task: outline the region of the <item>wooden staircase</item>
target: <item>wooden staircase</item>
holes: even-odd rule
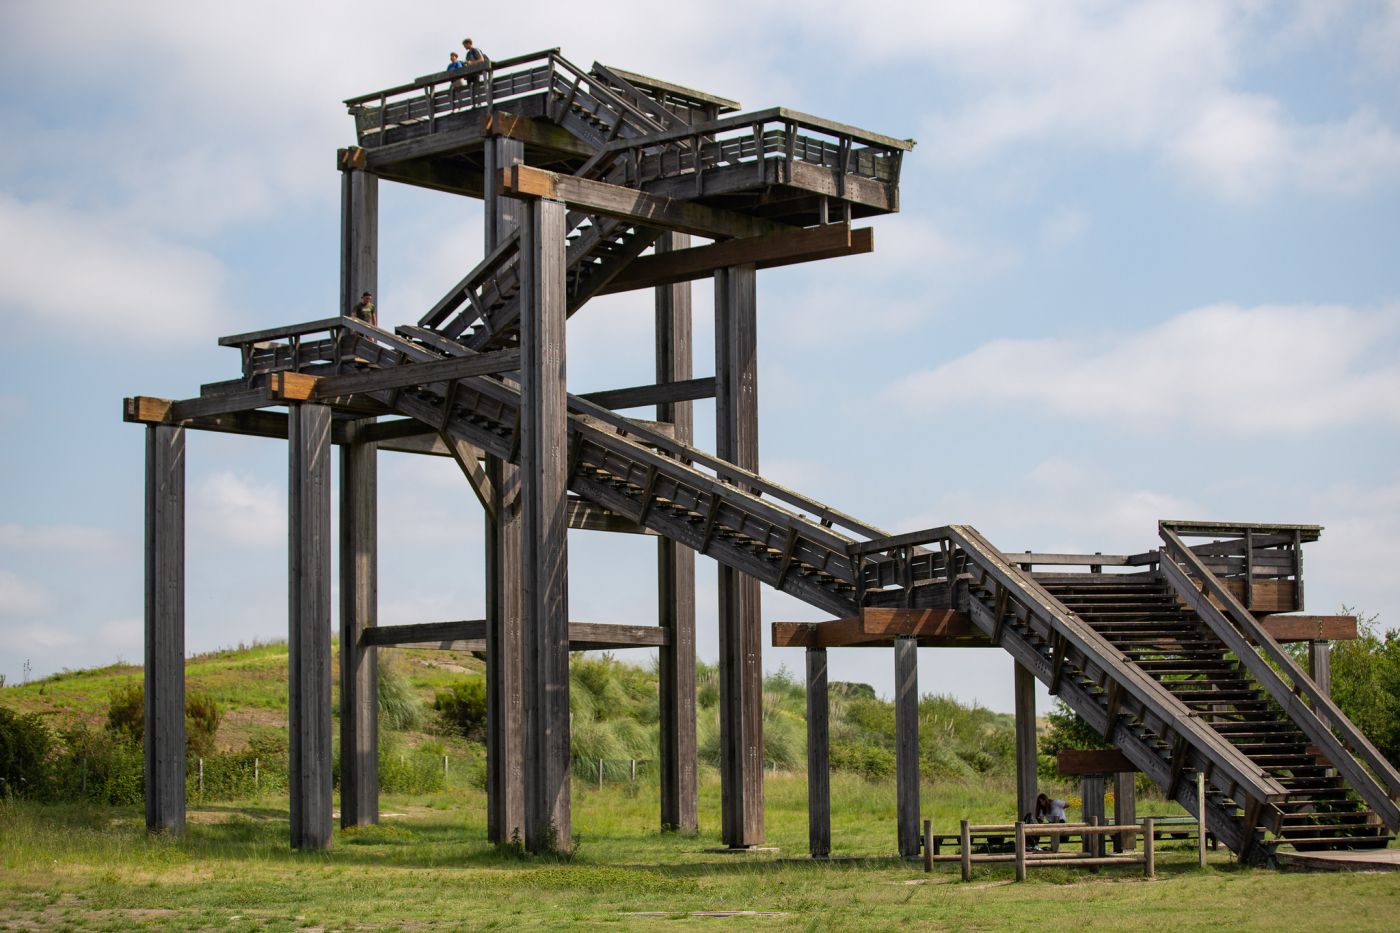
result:
[[[1185,607],[1158,573],[1085,575],[1073,583],[1057,576],[1044,580],[1044,588],[1186,706],[1199,719],[1284,786],[1288,795],[1276,804],[1282,812],[1281,826],[1267,845],[1290,844],[1301,850],[1385,847],[1393,837],[1373,810],[1367,808],[1285,713],[1254,680],[1198,614]]]

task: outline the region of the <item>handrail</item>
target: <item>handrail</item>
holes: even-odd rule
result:
[[[1222,536],[1227,537],[1242,536],[1248,532],[1301,533],[1303,542],[1308,543],[1317,541],[1324,526],[1310,524],[1274,523],[1245,523],[1177,520],[1161,520],[1158,527],[1171,530],[1179,536],[1190,537],[1199,537]]]
[[[1395,802],[1400,796],[1400,774],[1340,710],[1229,590],[1184,543],[1177,533],[1163,524],[1159,532],[1166,545],[1162,550],[1161,570],[1176,590],[1189,603],[1320,749],[1392,830],[1400,829],[1400,809]],[[1355,754],[1360,755],[1389,789],[1388,793],[1376,784],[1336,737],[1334,728]],[[1293,685],[1291,689],[1264,657],[1286,673]],[[1299,693],[1313,702],[1313,710],[1301,702]],[[1263,652],[1263,656],[1250,645],[1251,640]],[[1210,601],[1212,597],[1221,603],[1223,610]]]
[[[782,122],[863,143],[878,148],[905,151],[914,149],[915,141],[898,139],[782,107],[774,107],[763,110],[739,114],[703,123],[693,124],[680,129],[654,134],[635,140],[617,140],[609,144],[607,148],[617,150],[668,143],[688,138],[695,135],[707,135],[749,127],[757,123]]]
[[[1121,685],[1155,714],[1167,722],[1207,760],[1263,804],[1286,798],[1286,789],[1264,769],[1203,725],[1182,702],[1161,684],[1132,664],[1119,660],[1123,654],[1071,613],[1061,608],[1058,600],[1033,579],[1023,575],[1001,557],[1001,553],[970,526],[948,525],[948,541],[959,548],[1001,586],[1036,604],[1025,608],[1049,617],[1060,634],[1079,651],[1096,659],[1101,665],[1117,667],[1116,677]]]
[[[467,66],[449,71],[438,72],[420,77],[411,82],[379,91],[361,95],[344,100],[347,107],[351,107],[398,94],[421,89],[448,80],[492,70],[509,68],[522,64],[544,59],[559,52],[559,47],[543,50],[496,61],[488,59],[480,64]]]

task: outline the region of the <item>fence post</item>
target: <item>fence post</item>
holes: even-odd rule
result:
[[[928,873],[932,873],[933,867],[932,820],[923,820],[923,844],[924,870]]]
[[[1203,771],[1196,774],[1198,811],[1197,815],[1198,829],[1198,860],[1200,868],[1205,868],[1207,864],[1207,835],[1205,811],[1206,802],[1205,775]]]
[[[969,820],[963,819],[960,823],[961,876],[964,882],[971,881],[971,842]]]
[[[604,778],[604,760],[600,757],[598,760],[598,786],[600,790],[603,788]]]
[[[630,782],[634,784],[636,783],[637,762],[636,759],[630,759]]]
[[[259,792],[260,784],[260,759],[255,756],[254,765],[254,772],[255,794]]]
[[[443,762],[444,788],[445,790],[448,784],[449,770],[449,759],[447,755],[443,755]]]
[[[198,758],[198,787],[200,802],[203,803],[204,793],[204,762],[202,757]]]
[[[1018,820],[1015,824],[1015,872],[1017,881],[1023,883],[1026,879],[1027,866],[1025,825],[1023,821]]]
[[[1143,825],[1144,877],[1150,880],[1155,878],[1155,859],[1154,820],[1149,817],[1144,819]]]

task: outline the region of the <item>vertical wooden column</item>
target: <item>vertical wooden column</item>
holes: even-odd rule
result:
[[[292,404],[289,422],[289,783],[292,848],[328,848],[332,834],[331,652],[330,515],[331,408],[313,404]]]
[[[732,849],[760,845],[764,839],[760,581],[722,565],[718,571],[720,666],[720,715],[722,803],[722,841]],[[717,455],[748,470],[758,472],[756,272],[754,265],[742,265],[715,272],[716,409]]]
[[[831,850],[829,761],[829,715],[828,664],[826,648],[810,648],[806,649],[807,701],[809,848],[813,858],[828,858]]]
[[[1017,819],[1026,820],[1026,814],[1033,813],[1035,801],[1038,793],[1035,678],[1031,671],[1014,661],[1014,689]]]
[[[181,832],[186,821],[185,778],[186,774],[184,702],[185,688],[184,654],[185,484],[185,429],[155,424],[146,430],[145,527],[144,761],[146,826],[149,832]]]
[[[1105,822],[1105,790],[1106,780],[1103,774],[1084,775],[1081,784],[1081,822],[1099,825]],[[1083,843],[1083,852],[1094,854],[1098,852],[1098,841],[1097,837],[1085,836]]]
[[[565,204],[543,199],[523,204],[521,235],[521,497],[522,632],[524,645],[525,719],[525,842],[530,851],[568,851],[571,846],[567,520],[566,505],[568,456],[565,339]]]
[[[377,444],[360,440],[358,436],[365,422],[353,422],[347,427],[348,439],[340,448],[339,584],[340,588],[340,697],[341,827],[368,825],[378,822],[377,725],[377,660],[375,647],[362,647],[359,642],[362,631],[377,624]]]
[[[898,846],[901,857],[913,857],[919,854],[920,782],[918,731],[918,704],[917,639],[901,635],[894,640],[895,680],[895,722]]]
[[[364,149],[350,148],[339,151],[339,165],[342,171],[341,288],[340,314],[347,315],[363,293],[367,291],[378,297],[377,258],[377,177],[364,170]]]
[[[497,457],[487,457],[487,469],[493,488],[492,513],[486,518],[487,646],[487,779],[488,839],[499,844],[524,840],[524,751],[521,618],[521,524],[519,467]],[[499,193],[499,168],[523,162],[523,142],[499,136],[488,139],[485,148],[485,244],[488,252],[518,225],[520,202]]]
[[[1308,652],[1309,674],[1321,693],[1330,697],[1330,642],[1325,640],[1314,640],[1308,642]]]
[[[659,648],[660,817],[662,828],[688,833],[698,832],[698,790],[696,741],[695,554],[692,550],[663,537],[658,539],[658,623],[670,633],[669,643]],[[660,384],[693,378],[691,286],[689,282],[656,288],[655,303],[656,382]],[[657,420],[675,425],[675,439],[688,444],[694,440],[692,402],[657,405]],[[655,244],[658,254],[690,246],[690,235],[671,232],[662,235]]]
[[[1114,822],[1122,827],[1137,823],[1136,808],[1136,772],[1119,772],[1114,775]],[[1119,852],[1133,851],[1136,847],[1136,836],[1132,833],[1119,834],[1117,846]]]

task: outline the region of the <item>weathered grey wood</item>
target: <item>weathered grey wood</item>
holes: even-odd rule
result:
[[[1024,820],[1027,814],[1032,814],[1038,791],[1037,768],[1036,701],[1034,675],[1021,664],[1014,662],[1014,694],[1017,812],[1019,817]]]
[[[658,384],[586,393],[578,396],[608,408],[616,410],[651,405],[666,406],[698,399],[712,398],[715,394],[715,382],[713,377],[677,380],[663,383],[658,376]],[[689,288],[688,283],[674,286],[664,286],[657,289],[658,294],[672,289]]]
[[[146,428],[145,527],[144,765],[146,826],[149,832],[179,833],[185,825],[185,731],[184,708],[185,682],[184,659],[185,630],[184,609],[185,531],[185,434],[182,428],[159,425]]]
[[[488,839],[498,844],[523,843],[525,836],[523,649],[521,622],[521,525],[519,465],[497,457],[487,457],[487,474],[492,490],[492,508],[486,516],[487,659],[487,763]],[[495,135],[484,145],[486,186],[484,212],[486,253],[490,254],[517,230],[521,202],[501,196],[493,179],[501,168],[524,161],[524,142],[507,137]]]
[[[827,649],[823,648],[807,648],[806,654],[807,689],[806,693],[809,837],[809,848],[813,858],[828,858],[831,850],[830,803],[830,741]]]
[[[698,832],[698,785],[696,736],[695,551],[664,537],[658,541],[658,623],[669,634],[669,643],[658,651],[661,826],[685,833]],[[691,287],[687,284],[658,288],[655,297],[655,374],[658,389],[675,383],[686,384],[693,374]],[[691,402],[677,397],[657,402],[657,420],[672,424],[676,440],[688,444],[693,441],[693,415]],[[689,236],[670,232],[658,238],[655,248],[660,253],[688,246]]]
[[[398,388],[430,385],[435,383],[483,375],[491,375],[515,371],[519,366],[519,350],[505,349],[496,351],[395,367],[366,372],[324,377],[317,382],[313,398],[321,400]]]
[[[378,823],[378,783],[377,661],[376,648],[362,644],[361,633],[377,625],[377,453],[375,445],[358,440],[359,431],[371,422],[355,422],[349,428],[351,440],[340,448],[340,546],[339,550],[340,622],[340,747],[341,827],[361,826]]]
[[[1019,820],[1014,824],[1015,846],[1015,876],[1017,882],[1024,882],[1027,876],[1026,853],[1026,840],[1025,823]]]
[[[1330,697],[1330,642],[1321,640],[1313,640],[1308,642],[1309,673],[1319,692]]]
[[[1114,822],[1121,826],[1137,823],[1136,810],[1136,771],[1132,772],[1119,772],[1114,775]],[[1125,832],[1117,837],[1117,851],[1122,852],[1130,851],[1136,848],[1135,833]]]
[[[728,567],[718,569],[720,657],[720,713],[722,804],[722,841],[733,849],[761,844],[764,838],[761,634],[759,580]],[[715,275],[716,407],[717,456],[752,472],[758,471],[756,270],[752,265],[724,269]]]
[[[327,848],[331,843],[333,796],[332,780],[330,532],[331,522],[330,488],[331,410],[319,404],[293,404],[290,414],[289,463],[289,777],[291,846],[300,849]]]
[[[369,292],[378,300],[378,204],[377,177],[361,168],[342,168],[341,286],[340,313],[348,316],[362,293]]]
[[[521,364],[520,451],[522,603],[522,636],[530,650],[524,654],[526,766],[525,845],[534,852],[571,850],[567,538],[568,436],[565,345],[566,304],[565,283],[566,208],[560,201],[540,200],[523,204],[521,228]]]
[[[1148,879],[1155,879],[1155,831],[1153,818],[1149,817],[1142,822],[1143,846],[1144,876]]]
[[[969,821],[964,819],[960,821],[959,839],[960,843],[960,864],[962,881],[967,882],[971,880],[971,838]]]
[[[1105,821],[1105,777],[1100,774],[1082,776],[1081,784],[1081,821],[1093,825],[1099,825]],[[1083,842],[1083,851],[1091,855],[1099,855],[1097,844],[1098,837],[1086,833]]]
[[[1198,863],[1201,868],[1207,867],[1207,848],[1206,803],[1206,793],[1205,774],[1198,772],[1196,776],[1196,800]]]
[[[478,500],[489,517],[493,513],[494,494],[484,461],[486,455],[481,449],[449,434],[443,432],[441,439],[451,452],[454,460],[462,471]]]
[[[918,725],[918,700],[917,641],[909,636],[901,636],[894,641],[895,682],[894,694],[898,849],[901,857],[910,858],[919,855],[920,784]]]

